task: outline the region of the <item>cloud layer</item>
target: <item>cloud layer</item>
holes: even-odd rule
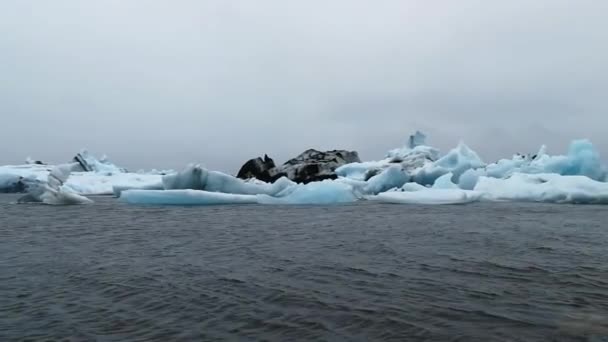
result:
[[[387,149],[404,143],[409,133],[419,128],[427,132],[431,143],[446,150],[462,139],[489,161],[516,152],[534,151],[545,142],[551,151],[562,152],[571,138],[591,138],[603,152],[608,153],[608,136],[604,133],[608,120],[606,94],[608,87],[608,24],[604,19],[608,2],[547,0],[530,1],[361,1],[345,0],[296,2],[274,1],[135,1],[109,0],[104,2],[9,0],[0,11],[0,115],[2,122],[0,164],[20,162],[27,156],[54,161],[68,160],[81,147],[109,155],[114,161],[131,168],[178,167],[197,160],[212,168],[234,173],[244,160],[267,152],[280,162],[310,147],[356,149],[367,159],[380,158]]]

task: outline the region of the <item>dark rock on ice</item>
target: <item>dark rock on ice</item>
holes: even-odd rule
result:
[[[272,182],[277,179],[276,177],[279,172],[273,160],[266,155],[264,155],[264,158],[257,157],[259,158],[252,159],[247,162],[242,166],[237,175],[237,178],[244,179],[256,178],[257,179],[266,182]]]
[[[334,171],[340,166],[355,162],[361,162],[357,152],[344,150],[320,151],[313,149],[309,149],[298,156],[288,161],[279,167],[274,166],[274,161],[266,156],[263,158],[258,158],[250,160],[242,167],[237,176],[242,179],[256,178],[266,182],[273,182],[284,176],[297,183],[307,183],[329,179],[334,179],[339,178]]]
[[[85,172],[91,172],[95,170],[88,164],[88,163],[81,153],[77,153],[75,157],[73,159],[74,162],[79,164],[80,168]]]

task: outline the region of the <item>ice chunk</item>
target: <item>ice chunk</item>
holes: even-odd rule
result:
[[[385,169],[393,165],[400,165],[407,174],[411,175],[413,171],[433,162],[439,158],[439,151],[432,147],[424,145],[426,137],[421,132],[415,132],[417,133],[410,137],[406,146],[389,151],[384,160],[345,164],[337,169],[335,173],[339,176],[357,180],[367,180],[373,176],[379,174]]]
[[[120,200],[126,203],[132,204],[153,205],[209,205],[232,204],[252,204],[257,203],[257,197],[254,195],[240,195],[212,192],[197,190],[126,190],[121,193]]]
[[[478,182],[479,177],[488,175],[484,169],[469,169],[461,175],[459,180],[458,185],[461,189],[468,190],[473,190]]]
[[[387,159],[393,162],[400,162],[409,159],[418,159],[418,157],[423,157],[423,159],[427,159],[433,161],[438,159],[439,151],[432,147],[426,145],[426,136],[418,130],[414,135],[410,136],[406,146],[392,150],[387,153]]]
[[[413,191],[391,191],[368,197],[368,199],[386,203],[405,204],[421,204],[428,205],[451,204],[464,204],[479,201],[482,194],[478,192],[456,189],[423,189],[425,190]]]
[[[206,205],[229,204],[249,204],[253,203],[268,204],[326,204],[355,202],[358,198],[352,186],[338,181],[324,181],[305,184],[294,184],[273,196],[263,194],[259,195],[236,194],[195,190],[127,190],[122,192],[120,199],[126,203],[135,204],[178,205]]]
[[[409,136],[408,146],[411,150],[418,146],[426,145],[426,135],[419,131],[416,131],[414,135]]]
[[[461,142],[457,147],[451,150],[434,163],[427,165],[416,172],[414,176],[414,180],[419,183],[425,185],[431,185],[440,177],[447,173],[453,173],[452,181],[457,184],[461,175],[468,170],[484,167],[486,165],[477,154],[465,144]]]
[[[394,188],[398,188],[402,186],[409,181],[410,177],[401,166],[402,165],[396,164],[398,165],[393,165],[384,170],[383,172],[369,179],[366,184],[364,190],[365,194],[377,194]]]
[[[367,180],[370,173],[370,171],[376,174],[382,172],[382,170],[390,165],[389,161],[385,160],[383,161],[373,161],[357,163],[352,163],[344,165],[336,169],[335,171],[338,176],[358,180]]]
[[[436,180],[435,181],[432,187],[434,189],[459,189],[458,185],[452,182],[453,174],[450,172],[440,177]]]
[[[126,191],[127,190],[164,190],[164,187],[162,183],[151,183],[153,184],[139,185],[132,185],[134,184],[126,185],[113,185],[112,188],[113,193],[115,197],[120,197],[122,192]]]
[[[175,174],[163,176],[162,181],[165,189],[187,189],[204,190],[212,192],[218,192],[236,194],[246,194],[250,195],[261,194],[274,195],[288,187],[296,184],[285,177],[281,178],[274,183],[266,183],[259,181],[247,181],[216,171],[209,171],[197,165],[190,165],[184,170]]]
[[[544,145],[536,156],[528,156],[516,155],[511,159],[503,159],[486,167],[487,176],[497,178],[505,178],[515,173],[539,174],[540,173],[555,173],[561,175],[579,175],[586,176],[594,180],[602,181],[606,181],[606,170],[602,165],[599,153],[591,142],[587,140],[575,140],[570,145],[567,155],[561,155],[551,156],[546,153],[546,149]]]
[[[98,159],[90,153],[85,149],[84,149],[74,157],[74,161],[80,165],[81,171],[88,172],[97,172],[106,174],[110,174],[127,172],[126,169],[118,167],[109,161],[105,154],[102,158]]]
[[[64,164],[54,167],[49,173],[46,181],[40,181],[36,179],[32,179],[26,180],[26,184],[27,194],[18,200],[19,203],[39,202],[52,205],[63,205],[82,204],[93,203],[90,199],[70,191],[63,187],[70,174],[74,164]]]
[[[115,185],[119,188],[123,187],[132,188],[163,189],[162,184],[161,175],[155,174],[123,173],[110,174],[93,172],[75,172],[71,174],[64,187],[76,193],[83,195],[113,195]]]
[[[602,166],[599,154],[592,143],[588,140],[576,140],[571,143],[567,155],[552,158],[545,155],[540,158],[535,159],[531,164],[540,163],[545,163],[543,172],[550,172],[557,173],[561,175],[579,175],[586,176],[594,180],[605,180],[606,176],[606,171]]]
[[[403,185],[398,191],[404,191],[409,192],[414,191],[427,190],[428,188],[424,186],[414,182],[410,182]]]
[[[528,174],[516,173],[505,179],[500,179],[481,176],[474,190],[484,193],[484,199],[490,200],[561,203],[598,204],[608,204],[608,183],[600,182],[591,179],[585,176],[563,176],[556,174]]]
[[[260,194],[274,195],[295,184],[294,182],[284,177],[281,178],[274,183],[270,183],[247,181],[242,180],[230,175],[225,174],[217,171],[209,171],[204,189],[210,191],[237,194],[247,194],[251,195]]]
[[[196,190],[203,190],[207,181],[208,171],[199,165],[189,165],[183,170],[174,174],[166,175],[162,176],[162,182],[164,189],[169,190],[187,189]]]
[[[346,183],[338,181],[326,180],[326,181],[307,183],[309,184],[300,184],[289,187],[277,194],[276,197],[265,195],[258,195],[258,201],[262,204],[331,204],[355,202],[358,198],[353,187]]]
[[[0,174],[0,193],[14,193],[23,192],[25,189],[24,183],[22,181],[23,177],[19,175],[11,174]]]

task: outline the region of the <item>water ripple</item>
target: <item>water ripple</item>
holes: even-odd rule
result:
[[[123,206],[110,198],[98,198],[94,206],[60,207],[13,205],[11,196],[0,196],[0,340],[147,341],[253,340],[414,341],[608,341],[608,285],[608,233],[603,225],[605,211],[593,206],[562,206],[503,203],[437,207],[397,206],[362,202],[355,205],[324,207],[221,206],[210,208],[168,208]]]

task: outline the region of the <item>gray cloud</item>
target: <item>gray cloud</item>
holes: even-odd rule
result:
[[[608,137],[603,133],[608,121],[605,93],[608,88],[608,24],[604,21],[608,3],[588,0],[490,1],[310,1],[297,3],[281,1],[134,1],[110,0],[101,2],[10,0],[3,3],[0,12],[0,117],[2,124],[0,164],[20,162],[27,156],[55,161],[65,160],[82,147],[108,155],[116,162],[131,168],[178,167],[197,160],[212,168],[234,172],[244,160],[267,152],[281,162],[309,147],[357,149],[365,159],[381,158],[386,150],[404,143],[408,134],[418,128],[427,131],[430,142],[445,151],[462,139],[489,161],[516,152],[534,151],[545,142],[553,152],[562,152],[572,138],[591,138],[602,151],[608,151]]]

